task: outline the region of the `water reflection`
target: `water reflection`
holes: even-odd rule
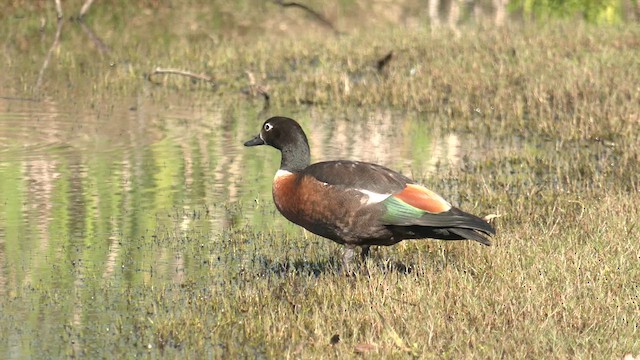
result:
[[[186,233],[196,228],[206,237],[222,233],[251,217],[259,224],[265,221],[248,205],[240,216],[229,209],[229,204],[270,204],[270,181],[279,164],[277,151],[246,152],[241,142],[257,132],[264,118],[258,118],[255,113],[218,109],[207,104],[181,106],[178,99],[170,107],[131,99],[96,108],[72,111],[76,104],[32,103],[1,100],[0,129],[0,172],[2,191],[0,209],[0,226],[4,267],[1,291],[48,278],[52,263],[61,261],[76,270],[83,269],[103,278],[112,276],[125,254],[141,260],[146,256],[135,251],[137,241],[149,241],[151,233],[165,230],[168,236]],[[460,139],[454,134],[441,132],[427,119],[385,111],[364,114],[355,112],[329,117],[318,110],[296,115],[309,135],[314,161],[339,158],[358,159],[383,164],[420,179],[437,170],[457,167],[461,156]],[[154,263],[155,274],[185,268],[184,258],[163,248],[160,253],[145,259]]]
[[[264,259],[256,249],[293,228],[275,210],[270,197],[271,181],[280,161],[277,151],[247,151],[241,144],[257,132],[265,118],[248,109],[220,109],[209,103],[181,104],[179,98],[162,101],[127,99],[100,106],[88,107],[50,102],[17,102],[5,99],[0,101],[0,291],[4,300],[21,299],[18,303],[5,304],[17,318],[30,318],[34,312],[44,314],[29,328],[61,332],[60,324],[69,324],[69,340],[97,317],[119,309],[96,309],[95,294],[112,288],[117,297],[144,286],[165,286],[203,278],[206,283],[224,284],[243,273],[248,266],[263,266],[267,263],[277,264],[278,259]],[[465,151],[458,136],[438,130],[437,121],[419,116],[383,111],[369,113],[347,112],[337,116],[311,109],[299,112],[278,112],[296,117],[309,134],[314,161],[341,158],[366,160],[386,165],[419,179],[433,172],[457,168]],[[283,245],[284,255],[305,260],[304,253],[324,240],[312,240],[295,228],[295,243]],[[87,353],[88,349],[75,346],[62,349],[46,348],[57,353]],[[7,351],[17,356],[24,355],[19,348]]]

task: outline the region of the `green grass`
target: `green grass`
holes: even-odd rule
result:
[[[473,189],[482,209],[500,208],[503,215],[496,224],[499,234],[493,247],[487,248],[471,243],[406,242],[394,247],[378,249],[357,276],[347,277],[339,273],[337,247],[327,240],[305,239],[300,232],[288,234],[239,231],[233,235],[239,253],[249,253],[250,259],[242,269],[230,270],[230,285],[202,287],[202,283],[157,291],[156,310],[151,315],[156,346],[174,346],[165,352],[179,354],[186,349],[227,357],[264,355],[268,357],[341,358],[353,356],[361,350],[382,358],[397,357],[441,358],[445,357],[508,358],[618,358],[628,352],[637,353],[640,345],[638,323],[640,300],[638,280],[640,276],[637,217],[639,196],[637,192],[588,190],[570,186],[564,191],[534,190],[518,182],[510,184],[515,195],[507,196],[498,188],[482,193],[473,174],[461,176],[461,188]],[[336,334],[340,340],[336,345],[329,342]],[[178,312],[172,311],[176,303],[183,304]]]
[[[219,267],[212,267],[210,278],[192,279],[183,284],[143,288],[131,297],[144,316],[124,322],[136,330],[135,339],[146,333],[144,345],[169,357],[190,354],[197,357],[214,354],[220,357],[265,357],[344,358],[365,350],[380,358],[413,356],[423,358],[462,357],[615,358],[638,349],[638,277],[638,230],[634,225],[637,214],[638,194],[608,193],[588,196],[540,196],[540,200],[524,201],[525,197],[503,201],[497,196],[485,195],[480,200],[511,208],[497,225],[500,234],[491,248],[465,243],[407,242],[395,247],[377,250],[358,276],[347,277],[339,273],[337,247],[328,241],[304,238],[300,233],[283,234],[268,231],[238,230],[228,235],[238,255],[249,259],[242,265],[228,265],[221,276]],[[201,251],[192,253],[194,262],[207,258],[208,243]],[[124,330],[113,338],[132,342],[133,335]],[[341,341],[332,345],[331,338],[337,335]],[[582,207],[597,202],[600,207]],[[226,235],[213,241],[227,241]]]
[[[314,27],[305,32],[310,20],[271,6],[266,8],[278,21],[290,23],[290,30],[285,32],[268,28],[269,23],[255,21],[251,37],[219,34],[206,25],[217,12],[208,15],[185,10],[185,15],[175,19],[175,12],[162,8],[152,16],[141,10],[115,7],[120,17],[135,19],[141,27],[161,30],[148,32],[118,31],[118,16],[89,18],[87,22],[112,50],[107,54],[99,53],[95,47],[86,47],[88,38],[76,23],[67,22],[63,30],[63,38],[54,62],[45,73],[43,94],[55,98],[64,98],[78,91],[90,93],[97,102],[114,95],[133,95],[146,88],[159,89],[142,79],[157,67],[183,69],[212,76],[217,84],[198,83],[179,76],[156,76],[164,90],[217,98],[224,102],[246,100],[244,93],[251,88],[248,73],[269,93],[273,107],[278,108],[311,104],[329,108],[352,107],[388,107],[437,114],[456,120],[447,126],[506,134],[537,134],[568,139],[601,138],[617,142],[640,124],[636,98],[640,98],[637,48],[640,44],[640,28],[632,23],[617,27],[598,27],[577,23],[559,23],[545,26],[516,24],[502,29],[485,29],[458,37],[446,31],[433,34],[428,27],[404,29],[388,27],[336,36]],[[3,60],[10,71],[1,76],[19,92],[34,86],[37,70],[56,31],[51,20],[41,34],[38,29],[39,17],[12,18],[2,33],[11,39]],[[391,50],[395,55],[383,73],[375,71],[375,62]],[[232,31],[243,25],[240,20],[227,26]],[[64,84],[73,91],[60,91],[57,84]],[[29,46],[37,36],[41,46]],[[23,74],[18,78],[6,76],[13,73]]]
[[[628,353],[640,355],[640,183],[640,59],[638,55],[640,28],[637,24],[601,28],[578,24],[528,25],[466,33],[458,39],[447,33],[433,34],[427,29],[360,31],[334,38],[319,28],[304,35],[281,34],[208,37],[207,16],[190,13],[194,27],[139,33],[110,29],[119,22],[106,16],[88,20],[112,47],[112,54],[98,56],[95,49],[80,47],[86,40],[75,24],[68,23],[62,45],[46,75],[42,95],[60,100],[78,97],[89,104],[142,93],[160,103],[177,93],[196,101],[206,97],[230,107],[241,101],[259,109],[262,101],[248,98],[240,92],[249,87],[248,70],[271,96],[272,112],[311,105],[333,117],[354,108],[376,111],[382,108],[425,114],[441,122],[436,127],[467,134],[506,146],[487,149],[480,159],[467,159],[461,171],[438,173],[428,179],[418,179],[453,196],[461,207],[478,214],[497,213],[497,236],[489,249],[476,244],[415,241],[375,250],[358,275],[347,277],[339,272],[340,248],[331,242],[279,224],[259,228],[247,222],[244,211],[249,204],[225,204],[236,220],[230,229],[218,234],[191,229],[188,237],[174,227],[153,229],[154,240],[137,244],[151,254],[167,246],[207,270],[203,276],[157,285],[152,278],[133,288],[96,287],[92,298],[81,304],[99,303],[110,318],[94,333],[64,332],[54,355],[147,355],[174,358],[470,358],[619,358]],[[37,17],[27,17],[20,28],[14,18],[0,33],[10,38],[2,61],[7,71],[0,75],[14,94],[28,96],[52,35],[49,27],[36,47],[30,45],[37,33]],[[143,76],[158,65],[211,74],[217,80],[216,88],[171,77],[159,86],[146,82]],[[73,295],[36,287],[10,293],[4,305],[23,302],[24,293],[55,304],[74,301]],[[373,68],[376,60],[392,49],[396,55],[382,75]],[[261,204],[256,209],[276,219],[272,204]],[[136,18],[142,28],[153,20],[149,14]],[[137,266],[135,259],[124,259],[127,266]],[[171,16],[164,9],[158,15],[161,20]]]

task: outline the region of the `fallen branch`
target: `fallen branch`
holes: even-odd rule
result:
[[[377,61],[377,63],[376,67],[378,72],[382,72],[392,59],[393,57],[393,51],[391,51],[382,58]]]
[[[4,96],[0,96],[0,99],[14,101],[33,102],[37,102],[41,101],[41,100],[34,98],[24,98],[18,97]]]
[[[496,219],[503,216],[503,214],[488,214],[482,218],[483,220],[489,223],[492,223],[494,219]]]
[[[55,37],[52,45],[48,51],[42,66],[38,75],[34,89],[35,92],[38,92],[41,86],[43,77],[45,72],[49,65],[50,60],[52,55],[55,50],[59,45],[62,28],[64,21],[62,17],[62,11],[61,6],[59,0],[56,0],[56,7],[60,6],[59,10],[58,15],[57,27]]]
[[[155,75],[167,75],[167,74],[184,76],[192,79],[197,80],[208,82],[212,84],[216,84],[215,83],[212,77],[202,74],[198,74],[191,72],[177,69],[167,68],[161,68],[157,67],[154,71],[147,75],[147,79],[151,82],[155,83],[152,78]]]
[[[63,17],[64,16],[63,13],[62,5],[60,0],[55,0],[55,5],[56,9],[57,19],[60,21]]]
[[[267,91],[267,87],[257,84],[254,75],[251,71],[246,70],[245,72],[249,79],[249,86],[248,90],[246,94],[253,97],[260,95],[264,98],[264,104],[263,108],[261,112],[264,112],[269,109],[270,105],[270,96]]]
[[[82,19],[84,16],[88,11],[94,1],[95,0],[86,0],[82,7],[78,16],[78,19]]]
[[[86,25],[84,21],[79,17],[77,21],[83,31],[90,39],[96,47],[100,52],[102,54],[109,54],[111,51],[109,47],[103,42],[101,38],[96,35],[90,27]]]
[[[313,16],[315,19],[325,26],[329,28],[336,34],[340,34],[340,32],[335,28],[331,22],[322,15],[316,11],[305,5],[295,2],[283,2],[283,0],[273,0],[274,3],[283,7],[296,7],[301,9]]]

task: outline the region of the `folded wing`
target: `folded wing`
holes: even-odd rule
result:
[[[433,237],[434,232],[445,234],[447,239],[455,239],[455,238],[475,240],[485,245],[490,245],[490,241],[486,237],[495,234],[495,230],[488,223],[476,216],[465,212],[452,206],[436,193],[416,184],[407,184],[403,190],[385,199],[382,203],[386,208],[386,212],[381,221],[384,225],[402,226],[411,227],[412,231],[419,234],[419,226],[425,227],[424,234],[428,237]],[[456,235],[446,235],[452,233]]]

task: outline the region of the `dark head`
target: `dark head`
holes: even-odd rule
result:
[[[263,123],[260,133],[250,140],[244,143],[245,146],[269,145],[281,151],[282,155],[281,169],[292,171],[300,171],[309,165],[310,161],[310,152],[307,138],[302,128],[295,120],[285,117],[272,117]]]

